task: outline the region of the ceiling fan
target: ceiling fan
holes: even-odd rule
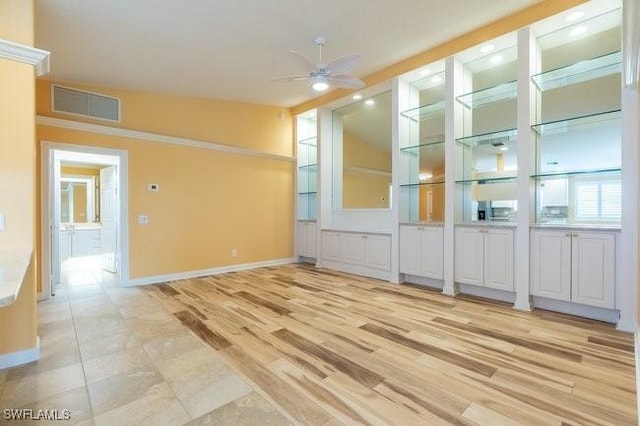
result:
[[[320,92],[324,91],[331,87],[351,89],[359,89],[364,87],[365,83],[358,78],[346,74],[354,69],[361,61],[360,55],[348,55],[337,59],[325,65],[322,61],[322,48],[326,41],[325,37],[320,36],[315,39],[315,42],[318,47],[318,62],[317,64],[305,56],[295,51],[288,52],[293,61],[303,68],[309,74],[302,76],[294,76],[279,78],[272,81],[298,81],[309,80],[313,90]]]

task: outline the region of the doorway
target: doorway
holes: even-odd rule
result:
[[[127,151],[42,142],[42,259],[42,300],[51,297],[60,285],[84,285],[93,284],[113,286],[127,286],[129,277],[128,238]]]

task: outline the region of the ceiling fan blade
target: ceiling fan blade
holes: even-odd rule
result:
[[[351,71],[359,65],[362,59],[360,55],[348,55],[339,58],[335,60],[328,64],[325,68],[328,74],[332,74],[337,75],[345,74]]]
[[[352,76],[344,75],[330,75],[329,79],[332,85],[336,87],[350,89],[360,89],[364,87],[365,83],[360,79]]]
[[[289,76],[285,77],[282,77],[270,80],[273,82],[277,82],[296,81],[302,81],[310,79],[310,76]]]
[[[315,63],[305,56],[295,51],[288,51],[289,55],[293,61],[304,69],[309,72],[313,72],[317,71],[317,67]]]

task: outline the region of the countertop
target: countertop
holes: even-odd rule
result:
[[[16,301],[18,294],[31,260],[33,250],[29,248],[0,248],[0,307],[8,306]]]

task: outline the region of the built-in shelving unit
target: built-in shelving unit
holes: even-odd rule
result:
[[[619,223],[621,218],[621,140],[620,79],[622,55],[620,49],[619,9],[595,17],[539,36],[537,42],[541,49],[541,72],[534,72],[530,79],[537,90],[537,121],[531,127],[535,136],[535,167],[531,174],[536,190],[536,224]],[[594,32],[587,37],[577,39],[569,35],[586,31],[590,27]],[[584,102],[584,94],[589,94],[589,102]]]
[[[517,74],[517,38],[514,33],[486,43],[480,48],[471,49],[458,55],[462,70],[464,88],[472,89],[456,96],[456,101],[464,107],[457,110],[456,117],[462,124],[462,135],[456,138],[457,166],[455,176],[458,217],[458,222],[488,222],[494,220],[502,222],[515,220],[516,202],[517,151],[516,104],[518,89],[516,78]]]
[[[407,85],[408,99],[408,108],[401,111],[400,119],[405,131],[400,141],[400,214],[402,222],[441,222],[444,218],[445,165],[444,161],[445,149],[444,126],[445,107],[444,98],[444,64],[431,64],[428,71],[422,71],[425,75]]]
[[[317,142],[317,126],[315,112],[311,112],[297,117],[297,197],[298,211],[297,216],[298,220],[315,220],[317,216],[317,189],[318,185]]]

